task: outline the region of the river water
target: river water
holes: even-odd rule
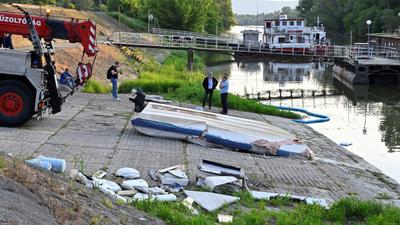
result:
[[[269,97],[266,91],[271,91],[271,95],[277,97],[281,88],[283,97],[290,94],[285,90],[305,90],[303,98],[264,100],[264,104],[305,108],[310,111],[327,115],[332,119],[327,123],[311,124],[312,128],[325,135],[338,144],[343,143],[353,144],[346,148],[377,167],[400,183],[400,87],[388,85],[345,85],[333,77],[331,63],[317,63],[313,62],[299,63],[287,63],[274,60],[252,60],[254,61],[231,62],[214,65],[209,65],[208,69],[218,75],[226,72],[230,74],[230,93],[241,95],[263,93],[265,97]],[[241,28],[235,27],[233,32],[237,34]],[[322,96],[322,90],[326,90],[327,95]],[[299,96],[299,91],[292,95]],[[313,90],[316,96],[312,96]]]

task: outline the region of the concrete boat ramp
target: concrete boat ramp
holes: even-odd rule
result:
[[[126,94],[121,102],[112,101],[109,95],[94,95],[78,93],[68,99],[63,111],[56,115],[46,116],[39,122],[33,120],[21,128],[0,128],[0,152],[23,158],[41,155],[67,159],[67,170],[74,168],[83,169],[86,173],[91,174],[101,169],[113,174],[120,167],[132,167],[138,169],[147,181],[151,181],[148,175],[148,170],[163,168],[179,164],[187,165],[189,178],[193,184],[197,175],[206,175],[197,169],[199,164],[203,159],[210,160],[242,168],[247,176],[250,189],[280,193],[288,193],[310,197],[323,198],[330,202],[348,196],[353,196],[363,199],[379,199],[385,202],[392,202],[400,206],[400,185],[361,158],[346,150],[306,125],[297,124],[288,119],[230,110],[230,115],[267,122],[287,130],[303,140],[314,151],[316,159],[310,161],[304,158],[290,158],[271,156],[263,156],[237,152],[221,149],[210,149],[181,141],[156,138],[140,135],[132,128],[130,121],[133,115],[132,106]]]

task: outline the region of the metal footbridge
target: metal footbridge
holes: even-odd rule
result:
[[[272,56],[283,56],[306,57],[321,59],[337,59],[355,62],[359,60],[372,60],[376,59],[386,61],[390,64],[400,60],[400,54],[395,48],[374,46],[368,48],[364,45],[359,46],[315,45],[307,47],[286,47],[283,42],[280,48],[270,48],[260,42],[248,41],[244,41],[236,38],[220,36],[191,32],[165,29],[153,28],[150,33],[116,32],[99,42],[130,47],[170,49],[183,50],[188,50],[188,67],[190,68],[193,61],[193,51],[200,51],[221,53],[239,56],[265,57]]]

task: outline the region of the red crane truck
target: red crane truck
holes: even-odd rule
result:
[[[52,57],[54,50],[52,43],[53,39],[60,39],[67,40],[71,43],[81,43],[83,47],[82,61],[85,56],[94,58],[92,63],[87,63],[79,62],[76,72],[77,74],[75,81],[76,86],[83,85],[87,79],[91,77],[94,62],[98,51],[96,45],[96,27],[95,23],[89,20],[81,21],[76,19],[66,20],[50,17],[50,15],[42,16],[32,16],[21,8],[16,6],[22,13],[8,12],[0,12],[0,34],[10,34],[21,35],[30,39],[33,45],[33,51],[26,52],[0,48],[0,126],[17,126],[22,124],[29,120],[33,115],[42,116],[48,109],[53,115],[61,111],[61,107],[66,97],[73,93],[73,90],[63,97],[60,91],[57,80],[54,64]]]

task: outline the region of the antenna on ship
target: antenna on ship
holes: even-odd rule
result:
[[[257,0],[257,15],[256,28],[257,30],[257,26],[260,24],[258,24],[259,20],[259,1]]]

